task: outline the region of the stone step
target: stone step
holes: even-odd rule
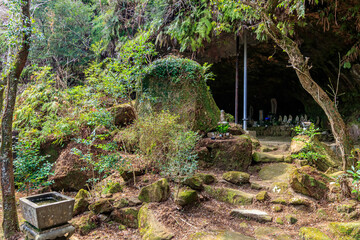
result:
[[[253,154],[253,160],[258,163],[263,163],[280,162],[287,162],[291,161],[288,157],[280,154],[277,154],[277,155],[264,152],[257,152],[256,150]]]
[[[272,217],[267,214],[266,212],[255,209],[233,209],[230,214],[231,216],[236,217],[249,219],[254,220],[260,222],[270,222],[272,221]]]
[[[234,189],[221,187],[216,187],[207,185],[203,187],[205,191],[208,194],[213,198],[219,201],[225,202],[236,205],[251,205],[255,196],[255,195],[238,190]]]

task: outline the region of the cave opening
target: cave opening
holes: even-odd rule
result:
[[[294,70],[288,66],[287,56],[274,47],[268,44],[254,44],[248,48],[248,117],[250,128],[255,121],[259,122],[259,112],[263,111],[263,119],[268,118],[273,118],[276,122],[281,115],[282,117],[291,115],[294,120],[296,116],[307,115],[312,122],[316,122],[317,118],[322,112],[310,95],[304,91],[300,83]],[[230,57],[222,58],[213,64],[211,70],[215,75],[215,80],[208,82],[214,98],[218,106],[226,112],[234,115],[235,111],[235,71],[236,55]],[[239,123],[242,122],[243,114],[243,62],[242,55],[243,49],[240,50],[239,67]],[[276,114],[272,114],[272,100],[275,99],[277,107]]]

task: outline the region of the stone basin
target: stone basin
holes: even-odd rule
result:
[[[74,199],[56,192],[49,192],[51,193],[46,193],[20,198],[20,204],[23,216],[26,221],[38,229],[42,230],[51,228],[59,226],[68,222],[72,218],[74,205]]]

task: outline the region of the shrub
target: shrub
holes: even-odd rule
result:
[[[25,190],[28,192],[32,189],[37,189],[41,187],[52,185],[52,181],[48,181],[48,176],[53,174],[51,170],[53,164],[46,161],[46,156],[40,156],[39,149],[35,148],[28,143],[19,142],[16,146],[15,149],[16,156],[14,160],[14,176],[15,184],[19,190]]]
[[[133,128],[128,128],[127,131],[135,131],[138,136],[138,146],[139,152],[147,158],[149,165],[171,179],[178,182],[180,178],[192,176],[197,167],[197,155],[194,150],[199,137],[197,133],[188,130],[187,126],[179,123],[179,116],[164,111],[157,113],[153,113],[139,117],[136,121]]]

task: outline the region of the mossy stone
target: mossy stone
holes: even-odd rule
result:
[[[275,217],[275,221],[277,224],[284,225],[283,219],[281,217],[277,217],[276,219]]]
[[[104,194],[112,194],[117,193],[123,191],[123,188],[119,182],[108,182],[102,192]]]
[[[140,191],[138,198],[143,202],[157,202],[166,201],[170,195],[170,187],[167,180],[163,178],[147,186],[143,187]]]
[[[206,185],[204,189],[208,195],[209,194],[212,197],[219,201],[225,202],[236,205],[251,205],[253,201],[254,197],[254,195],[237,190],[228,188],[219,187],[215,187],[207,185]]]
[[[290,206],[291,205],[296,205],[294,206],[299,205],[310,206],[311,204],[308,200],[304,198],[294,197],[295,198],[291,198],[289,201]]]
[[[174,234],[161,223],[157,220],[153,212],[149,208],[148,204],[144,204],[140,209],[138,215],[138,228],[143,240],[169,240],[173,238]]]
[[[82,236],[86,235],[94,229],[97,228],[97,224],[96,223],[92,221],[92,217],[95,216],[93,213],[89,213],[83,216],[79,219],[71,222],[79,233]]]
[[[129,202],[127,198],[122,198],[120,199],[116,199],[114,202],[114,208],[122,208],[127,207],[129,206]]]
[[[114,200],[112,199],[101,199],[89,205],[89,210],[95,213],[96,214],[104,213],[108,213],[112,211],[113,209],[113,204],[112,204]]]
[[[187,186],[188,186],[193,189],[196,190],[202,190],[203,188],[203,182],[201,177],[199,176],[195,176],[188,178],[182,183]]]
[[[279,212],[283,211],[283,209],[282,205],[275,205],[271,207],[274,212]]]
[[[291,224],[295,224],[298,220],[297,218],[292,215],[286,215],[285,218],[287,221],[287,222]]]
[[[259,192],[256,196],[256,200],[260,202],[263,202],[267,200],[268,198],[269,200],[269,196],[267,192],[268,191],[263,191]]]
[[[285,163],[274,163],[267,165],[263,166],[259,172],[259,177],[263,180],[273,180],[284,181],[284,182],[288,180],[290,174],[294,168],[295,167],[291,164]]]
[[[229,182],[237,185],[241,185],[247,183],[249,183],[250,176],[248,173],[237,171],[231,171],[227,172],[222,175],[223,179]]]
[[[179,58],[174,56],[170,56],[155,61],[149,66],[147,71],[142,80],[142,92],[146,93],[147,97],[139,96],[138,109],[140,114],[147,112],[150,106],[152,111],[169,111],[180,116],[180,122],[188,123],[189,127],[194,131],[208,132],[216,127],[219,121],[220,111],[211,94],[205,80],[204,68],[198,63],[192,60],[184,58]],[[151,101],[154,97],[158,101]]]
[[[299,231],[299,236],[304,240],[331,240],[331,238],[330,238],[325,234],[318,229],[313,227],[301,227]]]
[[[89,203],[88,199],[90,195],[89,192],[83,189],[80,189],[75,198],[75,200],[73,212],[73,216],[75,216],[84,212],[88,209]]]
[[[287,203],[286,199],[285,199],[281,197],[271,200],[271,203],[278,204],[287,205]]]
[[[138,226],[138,214],[139,210],[137,208],[133,207],[128,207],[126,208],[116,209],[111,213],[110,218],[114,221],[124,225],[127,227],[133,228],[137,228]]]
[[[251,186],[251,189],[260,190],[264,187],[257,183],[251,183],[250,188]]]
[[[328,224],[329,228],[334,235],[342,239],[345,239],[345,237],[350,237],[354,239],[360,239],[360,222],[333,222]]]
[[[204,184],[211,184],[215,182],[216,182],[216,177],[214,175],[210,174],[201,173],[197,173],[196,175],[195,173],[195,177],[197,177],[201,179]]]
[[[253,158],[254,162],[261,163],[279,162],[284,162],[284,160],[285,160],[283,155],[276,155],[268,153],[262,152],[254,152],[253,154]]]
[[[191,205],[197,202],[198,198],[197,192],[194,190],[187,188],[183,188],[179,190],[178,195],[175,199],[175,203],[181,206]]]
[[[295,170],[291,173],[290,180],[290,185],[295,192],[310,196],[318,200],[323,199],[327,199],[327,194],[329,191],[328,185],[331,179],[324,174],[309,166],[305,166]]]

